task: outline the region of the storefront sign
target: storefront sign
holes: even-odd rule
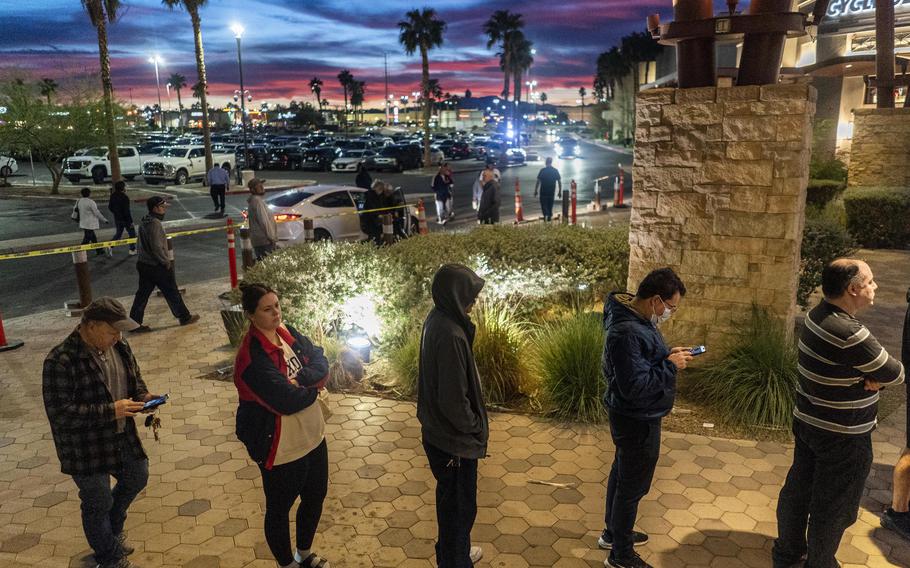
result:
[[[869,13],[874,13],[876,0],[833,0],[828,8],[827,17],[832,18],[838,18],[846,16],[851,16]],[[910,9],[910,0],[891,0],[895,6],[895,10],[899,10],[903,7]]]

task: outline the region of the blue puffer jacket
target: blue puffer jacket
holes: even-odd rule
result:
[[[676,366],[666,358],[671,353],[655,325],[631,308],[632,294],[615,292],[610,294],[604,308],[604,327],[606,334],[602,363],[602,369],[607,385],[603,403],[609,411],[636,419],[653,419],[662,417],[669,413],[673,405],[676,391]]]

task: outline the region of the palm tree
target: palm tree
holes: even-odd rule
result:
[[[59,85],[53,80],[48,78],[42,78],[39,84],[39,87],[41,95],[46,97],[47,103],[49,107],[51,104],[51,96],[56,93]]]
[[[617,85],[621,88],[623,83],[623,79],[631,70],[631,64],[623,54],[618,47],[613,46],[609,51],[600,54],[597,60],[597,79],[605,85],[605,96],[609,99],[614,99]]]
[[[484,25],[484,33],[488,36],[487,48],[489,49],[498,43],[500,48],[501,66],[504,72],[504,82],[501,96],[504,100],[508,100],[509,90],[509,81],[511,68],[512,42],[515,33],[521,33],[524,23],[521,14],[512,13],[507,10],[496,10]]]
[[[406,20],[399,22],[399,40],[408,55],[412,55],[419,50],[422,62],[422,96],[424,104],[423,122],[424,140],[424,165],[430,165],[430,135],[429,130],[430,108],[430,86],[428,53],[431,49],[442,46],[443,40],[443,34],[446,28],[446,23],[438,18],[435,9],[425,7],[421,10],[412,10],[405,13]]]
[[[365,98],[365,81],[355,81],[354,80],[351,85],[351,106],[354,111],[355,121],[357,116],[357,109],[359,108],[361,112],[360,122],[362,123],[362,108]]]
[[[205,154],[206,171],[212,170],[213,164],[207,98],[207,81],[199,9],[207,4],[207,0],[162,0],[162,3],[173,9],[181,4],[190,16],[194,33],[195,51],[198,81],[201,87],[198,91],[202,113],[203,135]]]
[[[207,92],[207,87],[201,81],[197,81],[192,87],[193,97],[199,99],[201,99]]]
[[[121,175],[113,113],[113,89],[111,77],[110,58],[107,43],[107,35],[106,24],[115,22],[120,4],[119,0],[82,0],[82,4],[88,14],[93,25],[96,29],[98,42],[102,84],[105,128],[108,145],[109,160],[111,165],[111,177],[113,182],[120,180]]]
[[[635,32],[622,38],[622,43],[621,52],[630,64],[633,74],[634,88],[634,92],[637,93],[640,87],[640,74],[639,63],[645,63],[645,75],[646,81],[649,74],[650,62],[654,60],[662,51],[662,47],[653,38],[650,33],[644,32]]]
[[[539,96],[539,99],[542,105],[546,104],[548,98],[546,93],[545,92],[541,92]]]
[[[185,76],[175,72],[168,78],[167,82],[176,92],[178,100],[179,121],[182,125],[183,115],[183,110],[181,94],[180,90],[188,86]]]
[[[511,67],[510,71],[513,78],[514,91],[513,95],[516,108],[521,99],[522,81],[524,73],[527,72],[533,63],[533,56],[532,54],[533,42],[527,40],[521,32],[514,33],[512,45],[512,52],[510,62]]]
[[[344,69],[336,76],[343,89],[344,99],[344,107],[342,115],[346,126],[347,122],[348,98],[354,80],[353,76],[348,69]]]
[[[322,111],[321,96],[323,81],[317,77],[313,77],[309,83],[310,88],[316,99],[316,102],[320,112]]]
[[[584,112],[585,102],[585,98],[587,95],[587,91],[585,87],[580,87],[578,91],[580,97],[581,105],[581,118],[584,123],[585,121],[585,116]]]

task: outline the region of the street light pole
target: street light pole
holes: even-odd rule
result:
[[[242,127],[244,150],[244,167],[249,169],[249,153],[248,142],[247,119],[245,107],[245,100],[246,96],[244,87],[243,76],[241,45],[242,36],[244,32],[244,28],[239,24],[234,24],[231,29],[234,32],[237,44],[237,53],[239,73],[241,112]],[[238,171],[238,177],[242,180],[242,172]]]
[[[159,112],[159,127],[165,128],[160,87],[159,64],[162,61],[159,55],[155,55],[149,58],[149,62],[154,64],[156,83]]]

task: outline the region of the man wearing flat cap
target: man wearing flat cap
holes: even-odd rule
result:
[[[163,196],[153,196],[146,201],[149,214],[142,218],[139,228],[137,242],[138,246],[137,269],[139,276],[139,285],[130,312],[130,318],[139,324],[134,332],[148,332],[152,329],[143,323],[145,310],[149,297],[156,287],[161,291],[172,313],[182,326],[198,322],[199,316],[191,313],[185,304],[177,286],[167,243],[167,236],[162,223],[169,204]]]
[[[42,382],[43,398],[62,472],[71,475],[79,490],[83,529],[100,568],[128,568],[133,565],[126,558],[133,550],[126,541],[123,531],[127,510],[134,498],[145,488],[148,478],[148,460],[138,436],[133,417],[142,411],[144,403],[156,397],[148,391],[129,345],[122,337],[122,332],[135,330],[140,325],[128,317],[123,304],[111,298],[99,298],[84,310],[80,324],[62,343],[52,349],[44,362]],[[110,475],[118,481],[111,489]]]

